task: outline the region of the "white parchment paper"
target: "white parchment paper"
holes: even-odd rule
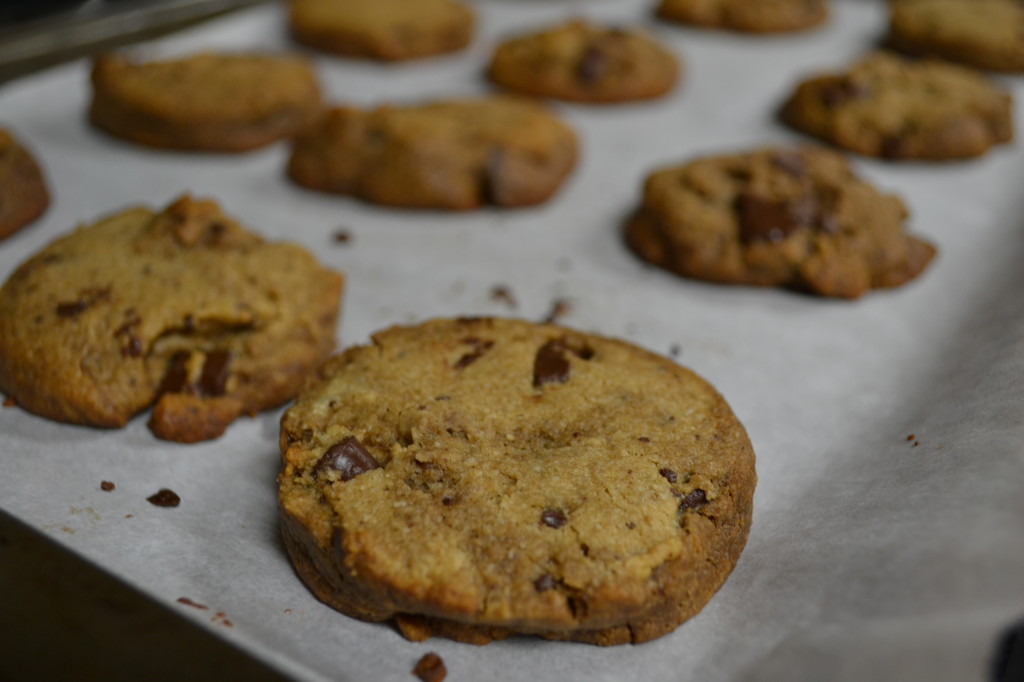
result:
[[[73,226],[137,203],[163,206],[185,190],[213,197],[242,222],[270,237],[299,240],[349,277],[339,334],[343,345],[362,342],[377,328],[439,316],[495,314],[541,319],[557,297],[573,302],[564,324],[625,339],[662,353],[678,344],[681,361],[716,384],[745,424],[757,452],[760,479],[750,542],[734,574],[701,614],[669,635],[645,645],[601,648],[520,638],[480,648],[439,639],[410,644],[389,627],[351,620],[318,603],[294,576],[277,535],[275,500],[279,411],[239,421],[218,441],[184,447],[155,440],[140,417],[123,430],[109,431],[55,424],[13,408],[0,410],[0,506],[122,578],[295,677],[304,680],[409,680],[414,662],[429,649],[442,654],[452,680],[701,680],[984,680],[996,633],[1024,612],[1024,149],[1006,146],[977,161],[937,166],[856,160],[861,175],[904,198],[914,213],[910,228],[937,243],[941,254],[922,278],[901,289],[871,294],[856,302],[821,300],[789,292],[718,286],[682,280],[639,263],[621,244],[620,226],[649,170],[700,155],[798,139],[775,122],[774,110],[800,75],[843,65],[875,44],[885,28],[885,2],[835,2],[829,24],[809,33],[763,38],[690,30],[651,21],[649,1],[595,0],[574,3],[494,0],[479,4],[479,35],[466,53],[405,64],[383,65],[316,56],[324,87],[334,101],[365,104],[487,92],[481,69],[498,37],[574,14],[621,24],[646,23],[686,60],[685,82],[671,96],[651,103],[610,107],[556,106],[582,137],[582,162],[558,196],[541,208],[459,214],[395,211],[301,190],[284,180],[285,145],[235,157],[144,150],[106,137],[87,126],[88,64],[75,62],[0,89],[0,123],[11,127],[40,157],[53,188],[55,203],[40,222],[0,245],[0,276]],[[281,9],[272,5],[241,13],[136,51],[147,56],[183,54],[199,49],[287,48]],[[177,509],[154,508],[144,499],[164,486],[182,495]],[[515,310],[489,296],[499,283],[515,293]],[[1024,79],[1005,76],[1000,82],[1024,102]],[[211,606],[204,612],[179,603],[179,596]],[[353,236],[346,246],[332,238],[343,227]],[[99,490],[102,479],[116,483],[113,493]]]

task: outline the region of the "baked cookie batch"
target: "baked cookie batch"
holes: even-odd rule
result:
[[[320,600],[357,619],[393,622],[409,640],[438,635],[480,644],[519,633],[604,645],[646,641],[670,632],[701,609],[732,571],[749,534],[756,477],[752,444],[723,397],[689,370],[634,345],[549,324],[492,318],[439,319],[380,331],[370,343],[332,356],[344,279],[296,244],[265,242],[210,200],[184,195],[165,207],[128,208],[57,239],[17,268],[0,290],[0,391],[27,411],[61,422],[115,428],[146,410],[153,435],[183,444],[218,438],[236,418],[295,401],[281,419],[278,495],[285,544],[298,575]],[[575,20],[507,36],[480,70],[501,93],[474,98],[392,103],[367,109],[324,100],[310,58],[286,55],[201,53],[160,62],[107,54],[94,60],[88,121],[107,135],[145,148],[238,154],[284,140],[290,145],[286,176],[303,188],[406,209],[458,210],[535,205],[555,197],[587,143],[539,97],[602,105],[657,99],[680,85],[680,58],[644,30]],[[858,177],[840,151],[802,143],[695,158],[650,173],[624,227],[624,243],[642,260],[688,279],[781,288],[827,297],[855,299],[873,288],[897,287],[921,274],[936,254],[934,245],[907,232],[904,202]],[[779,114],[786,124],[833,147],[890,161],[950,161],[979,156],[1013,138],[1011,97],[973,68],[1024,71],[1020,4],[1010,0],[892,0],[889,46],[927,60],[873,52],[843,71],[811,74],[784,99]],[[458,51],[472,42],[476,19],[470,6],[451,0],[290,0],[287,27],[296,43],[331,55],[396,62]],[[653,14],[667,22],[744,33],[776,33],[811,29],[828,18],[825,0],[661,0]],[[22,141],[0,129],[0,240],[44,213],[50,197],[43,173]]]

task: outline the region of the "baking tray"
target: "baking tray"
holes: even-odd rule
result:
[[[998,633],[1024,612],[1024,319],[1024,225],[1020,187],[1024,154],[1012,144],[976,161],[935,166],[854,160],[859,174],[903,198],[914,213],[909,228],[937,244],[941,254],[921,278],[900,289],[872,293],[857,301],[822,300],[786,291],[720,286],[683,280],[638,262],[621,244],[621,221],[636,204],[642,177],[653,169],[702,155],[800,140],[778,124],[773,113],[799,76],[842,65],[876,44],[885,26],[885,2],[836,2],[828,25],[802,34],[761,38],[685,29],[652,21],[650,3],[634,0],[541,3],[492,0],[478,3],[479,33],[471,47],[460,54],[401,64],[380,64],[315,56],[324,88],[333,101],[370,105],[488,92],[481,70],[498,38],[577,14],[616,24],[645,24],[685,60],[685,79],[673,95],[649,103],[601,107],[553,105],[581,136],[581,162],[559,194],[540,208],[459,213],[399,211],[301,190],[284,179],[285,144],[239,156],[169,153],[137,148],[102,135],[85,124],[89,64],[78,61],[0,88],[0,119],[37,152],[54,190],[54,203],[42,220],[0,245],[0,276],[75,225],[139,203],[162,207],[184,191],[216,198],[230,214],[270,238],[300,241],[349,278],[339,330],[342,345],[365,342],[379,328],[438,316],[511,315],[540,320],[558,300],[570,304],[561,322],[670,354],[711,381],[727,397],[754,442],[760,475],[750,542],[732,577],[702,612],[672,634],[643,645],[606,648],[521,638],[475,647],[439,639],[410,644],[388,626],[354,621],[318,603],[294,576],[278,536],[275,499],[279,410],[239,421],[216,441],[184,447],[155,440],[141,416],[119,431],[60,425],[12,408],[0,410],[0,508],[282,673],[300,680],[406,680],[421,654],[436,650],[448,664],[449,680],[984,680]],[[241,12],[135,50],[144,57],[184,54],[201,49],[290,49],[280,5],[268,5]],[[181,494],[181,507],[162,510],[145,499],[164,486]],[[498,284],[513,292],[515,307],[491,295]],[[1006,76],[999,81],[1021,99],[1022,81]]]

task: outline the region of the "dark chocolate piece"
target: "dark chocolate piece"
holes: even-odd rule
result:
[[[739,213],[741,237],[744,242],[764,241],[771,242],[780,242],[800,225],[799,218],[787,203],[764,198],[749,192],[744,192],[738,197],[737,208]]]
[[[668,482],[673,484],[677,482],[678,478],[676,472],[668,468],[661,468],[658,473],[668,480]]]
[[[162,489],[146,499],[155,506],[164,507],[177,507],[180,503],[180,498],[176,493],[169,489]]]
[[[693,509],[707,502],[705,490],[699,489],[694,489],[693,491],[681,496],[681,500],[679,504],[679,510],[681,511],[685,509]]]
[[[101,481],[100,487],[102,491],[108,492],[112,492],[115,488],[115,484],[112,482],[103,480],[105,481]]]
[[[561,342],[553,340],[547,342],[538,350],[535,360],[533,374],[533,384],[536,388],[549,383],[564,383],[569,380],[570,370],[570,364],[565,354],[569,349]]]
[[[533,584],[537,592],[542,592],[556,588],[555,587],[555,582],[554,578],[551,574],[545,573],[536,579]]]
[[[568,520],[567,516],[562,511],[555,509],[545,509],[541,515],[541,522],[546,526],[557,529],[560,528],[566,524]]]
[[[216,350],[207,354],[198,384],[199,395],[214,397],[223,395],[226,389],[226,385],[229,374],[229,368],[231,357],[231,352],[224,350]]]
[[[318,475],[329,469],[338,470],[342,481],[348,481],[363,473],[380,467],[379,463],[362,445],[356,437],[350,436],[328,449],[313,468],[314,475]]]

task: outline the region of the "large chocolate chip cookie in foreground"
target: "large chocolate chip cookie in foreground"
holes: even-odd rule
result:
[[[732,571],[748,536],[755,480],[754,454],[744,429],[721,396],[703,380],[669,360],[629,344],[556,326],[501,319],[469,318],[391,328],[375,335],[371,345],[351,348],[326,363],[319,382],[307,387],[282,419],[283,470],[278,478],[284,540],[298,573],[318,598],[348,615],[371,621],[394,620],[410,640],[437,635],[480,644],[518,633],[605,645],[646,641],[671,631],[702,608]]]

